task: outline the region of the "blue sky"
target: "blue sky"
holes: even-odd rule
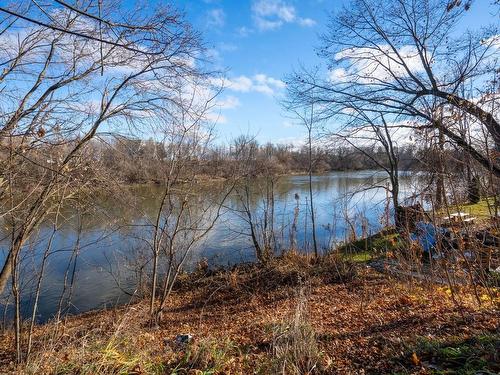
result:
[[[320,63],[313,48],[318,45],[318,34],[326,24],[327,12],[340,5],[342,1],[303,0],[299,1],[247,0],[201,0],[195,1],[177,0],[175,5],[186,12],[188,18],[202,34],[218,67],[227,70],[227,77],[232,83],[232,88],[226,89],[222,95],[224,106],[217,129],[220,139],[226,141],[243,133],[256,136],[258,142],[296,142],[302,138],[303,131],[290,120],[279,105],[279,97],[284,94],[282,80],[300,63],[310,66]]]
[[[300,126],[296,126],[279,105],[279,99],[284,93],[282,80],[298,65],[313,66],[322,63],[316,55],[315,48],[319,46],[319,34],[325,30],[329,13],[339,8],[345,0],[198,0],[194,1],[182,0],[175,0],[174,4],[185,13],[196,29],[202,32],[205,41],[217,66],[222,69],[227,69],[227,77],[233,85],[223,93],[221,99],[224,103],[217,129],[221,141],[227,141],[243,133],[254,135],[259,142],[299,143],[305,133]],[[491,22],[493,17],[488,6],[491,0],[477,0],[467,15],[464,26],[468,27]]]

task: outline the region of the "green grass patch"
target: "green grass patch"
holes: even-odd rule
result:
[[[458,211],[467,213],[472,216],[481,217],[490,217],[494,210],[494,202],[493,198],[485,198],[480,200],[480,202],[474,204],[470,204],[450,205],[448,209],[451,213]],[[448,214],[447,210],[443,210],[441,214],[444,215]]]
[[[206,339],[188,345],[183,355],[177,363],[175,363],[169,371],[172,375],[179,375],[195,373],[206,375],[212,375],[222,373],[226,373],[232,362],[234,357],[240,357],[242,353],[236,344],[229,340],[222,341],[218,341],[214,339]]]
[[[362,263],[370,261],[374,258],[374,254],[370,252],[364,251],[362,252],[360,252],[352,254],[346,254],[347,257],[352,261],[358,263]]]
[[[424,367],[432,374],[437,374],[441,375],[448,374],[465,375],[480,374],[496,374],[500,372],[500,335],[496,334],[484,334],[465,339],[459,338],[444,341],[425,338],[420,339],[414,351]]]
[[[365,238],[340,245],[337,250],[347,258],[355,262],[366,262],[390,252],[395,252],[404,248],[405,244],[402,238],[396,233],[386,230]]]

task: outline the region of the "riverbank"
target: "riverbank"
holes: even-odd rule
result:
[[[235,180],[234,176],[227,177],[208,174],[197,174],[192,181],[179,179],[178,183],[201,183],[205,184],[225,182]],[[313,171],[313,177],[324,176],[334,173],[343,173],[347,174],[352,173],[369,173],[373,174],[380,173],[385,173],[385,171],[381,169],[333,169],[331,170]],[[141,188],[155,186],[164,186],[164,181],[160,180],[147,180],[149,181],[135,182],[119,181],[118,184],[124,187]],[[295,171],[288,171],[280,173],[275,173],[273,177],[278,178],[300,176],[307,177],[309,174],[306,168],[305,170]],[[251,177],[255,178],[266,178],[266,174],[258,174]],[[400,174],[406,174],[414,172],[409,170],[399,171]]]
[[[481,305],[475,299],[472,291],[464,287],[453,291],[454,301],[450,289],[444,286],[410,280],[405,281],[377,272],[362,261],[352,262],[331,254],[317,263],[299,254],[290,254],[285,257],[273,260],[267,265],[241,265],[231,270],[207,273],[200,272],[182,278],[169,302],[161,324],[152,330],[147,323],[148,311],[147,302],[67,318],[63,321],[36,327],[33,340],[33,351],[26,365],[14,365],[13,335],[5,332],[0,339],[0,373],[39,374],[102,374],[117,373],[140,374],[266,374],[279,373],[284,367],[287,374],[309,369],[318,374],[401,373],[425,374],[444,368],[498,371],[500,335],[498,322],[499,310],[498,290],[495,299],[484,293]],[[176,343],[176,338],[187,333],[194,337],[188,344]]]

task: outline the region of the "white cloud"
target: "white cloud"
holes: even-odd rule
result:
[[[246,37],[250,35],[250,34],[254,32],[254,30],[246,27],[244,26],[243,26],[236,29],[236,33],[241,37]]]
[[[311,27],[316,25],[316,21],[310,18],[299,18],[298,21],[299,25],[307,27]]]
[[[359,82],[369,83],[385,81],[391,81],[398,77],[405,77],[407,73],[406,67],[413,73],[423,72],[424,70],[416,48],[412,46],[403,46],[395,53],[389,45],[382,45],[380,46],[368,48],[368,47],[346,49],[337,53],[335,56],[336,61],[345,60],[347,64],[347,68],[341,67],[331,70],[328,75],[330,80],[334,82],[340,82],[348,80],[351,77]]]
[[[238,50],[238,46],[234,44],[222,42],[223,43],[219,43],[218,48],[219,49],[222,51],[228,52],[232,52]]]
[[[330,70],[328,73],[329,80],[332,82],[338,82],[345,81],[345,80],[347,76],[347,71],[343,68],[335,68],[337,69]]]
[[[214,84],[223,86],[229,90],[233,91],[246,93],[251,92],[256,92],[271,96],[279,94],[286,86],[284,82],[276,78],[270,77],[265,74],[257,74],[252,77],[242,75],[242,76],[224,80],[219,80],[219,82],[214,82]]]
[[[270,77],[264,74],[258,74],[254,76],[254,80],[260,84],[268,84],[274,86],[278,88],[283,88],[286,86],[284,82],[280,80]]]
[[[253,3],[252,8],[254,15],[264,18],[269,17],[275,17],[277,20],[285,22],[291,22],[295,20],[296,16],[296,12],[294,7],[280,0],[259,0]]]
[[[220,53],[217,49],[213,48],[206,50],[205,55],[206,53],[206,57],[212,61],[221,61],[221,57]]]
[[[284,23],[296,23],[301,26],[308,27],[313,26],[317,23],[309,18],[304,18],[298,17],[296,9],[294,6],[282,0],[255,0],[252,5],[252,15],[255,25],[260,31],[273,30],[280,28]]]
[[[227,81],[227,88],[234,91],[243,92],[248,92],[252,89],[253,83],[251,79],[245,76],[240,76],[233,79]]]
[[[496,49],[500,49],[500,34],[495,34],[497,35],[492,35],[492,36],[486,39],[481,41],[481,44],[485,46],[494,48]]]
[[[239,107],[240,107],[241,103],[239,99],[237,97],[233,96],[228,96],[218,101],[217,106],[218,107],[223,110],[228,109],[233,109]]]
[[[224,116],[219,113],[221,112],[209,112],[204,115],[204,120],[210,122],[214,124],[226,124],[227,122],[227,118]]]
[[[218,9],[213,9],[207,12],[207,26],[220,28],[224,26],[225,24],[226,16],[224,10],[220,8],[216,8]]]
[[[270,77],[264,74],[258,74],[254,76],[254,83],[253,88],[255,91],[269,95],[274,95],[278,91],[282,90],[286,86],[284,82],[280,80]]]

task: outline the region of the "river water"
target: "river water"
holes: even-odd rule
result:
[[[64,219],[53,236],[44,272],[37,316],[39,323],[51,319],[60,307],[66,313],[79,313],[126,302],[137,285],[136,268],[142,258],[137,254],[147,254],[147,240],[151,235],[146,223],[151,221],[158,204],[162,188],[158,186],[131,187],[136,200],[133,205],[123,204],[121,200],[96,198],[91,211],[73,205],[64,209],[61,215]],[[387,220],[387,192],[379,186],[386,186],[386,176],[383,172],[362,171],[358,172],[335,172],[314,176],[312,181],[318,242],[321,252],[330,249],[349,235],[351,226],[347,224],[346,216],[360,235],[363,221],[366,232],[376,232]],[[187,259],[186,270],[192,269],[204,258],[211,267],[228,266],[243,262],[255,261],[255,256],[247,223],[242,215],[234,210],[240,206],[238,198],[232,194],[226,202],[221,215],[215,226],[192,251]],[[311,251],[312,245],[308,175],[281,176],[275,184],[275,224],[277,252],[290,247],[291,224],[298,209],[295,235],[297,248],[303,251]],[[53,229],[52,223],[45,223],[22,251],[21,269],[23,294],[22,307],[23,316],[29,316],[32,308],[33,298],[31,291],[36,283],[41,264],[42,256],[50,240]],[[252,201],[257,218],[265,202],[263,190],[256,188],[252,190]],[[401,197],[410,197],[415,188],[408,173],[401,177]],[[7,241],[2,241],[0,252],[0,258],[4,258],[7,250]],[[221,182],[206,183],[206,189],[218,190]],[[5,295],[0,304],[8,306],[6,316],[11,315],[11,300],[6,303]],[[64,298],[60,299],[64,289]]]

